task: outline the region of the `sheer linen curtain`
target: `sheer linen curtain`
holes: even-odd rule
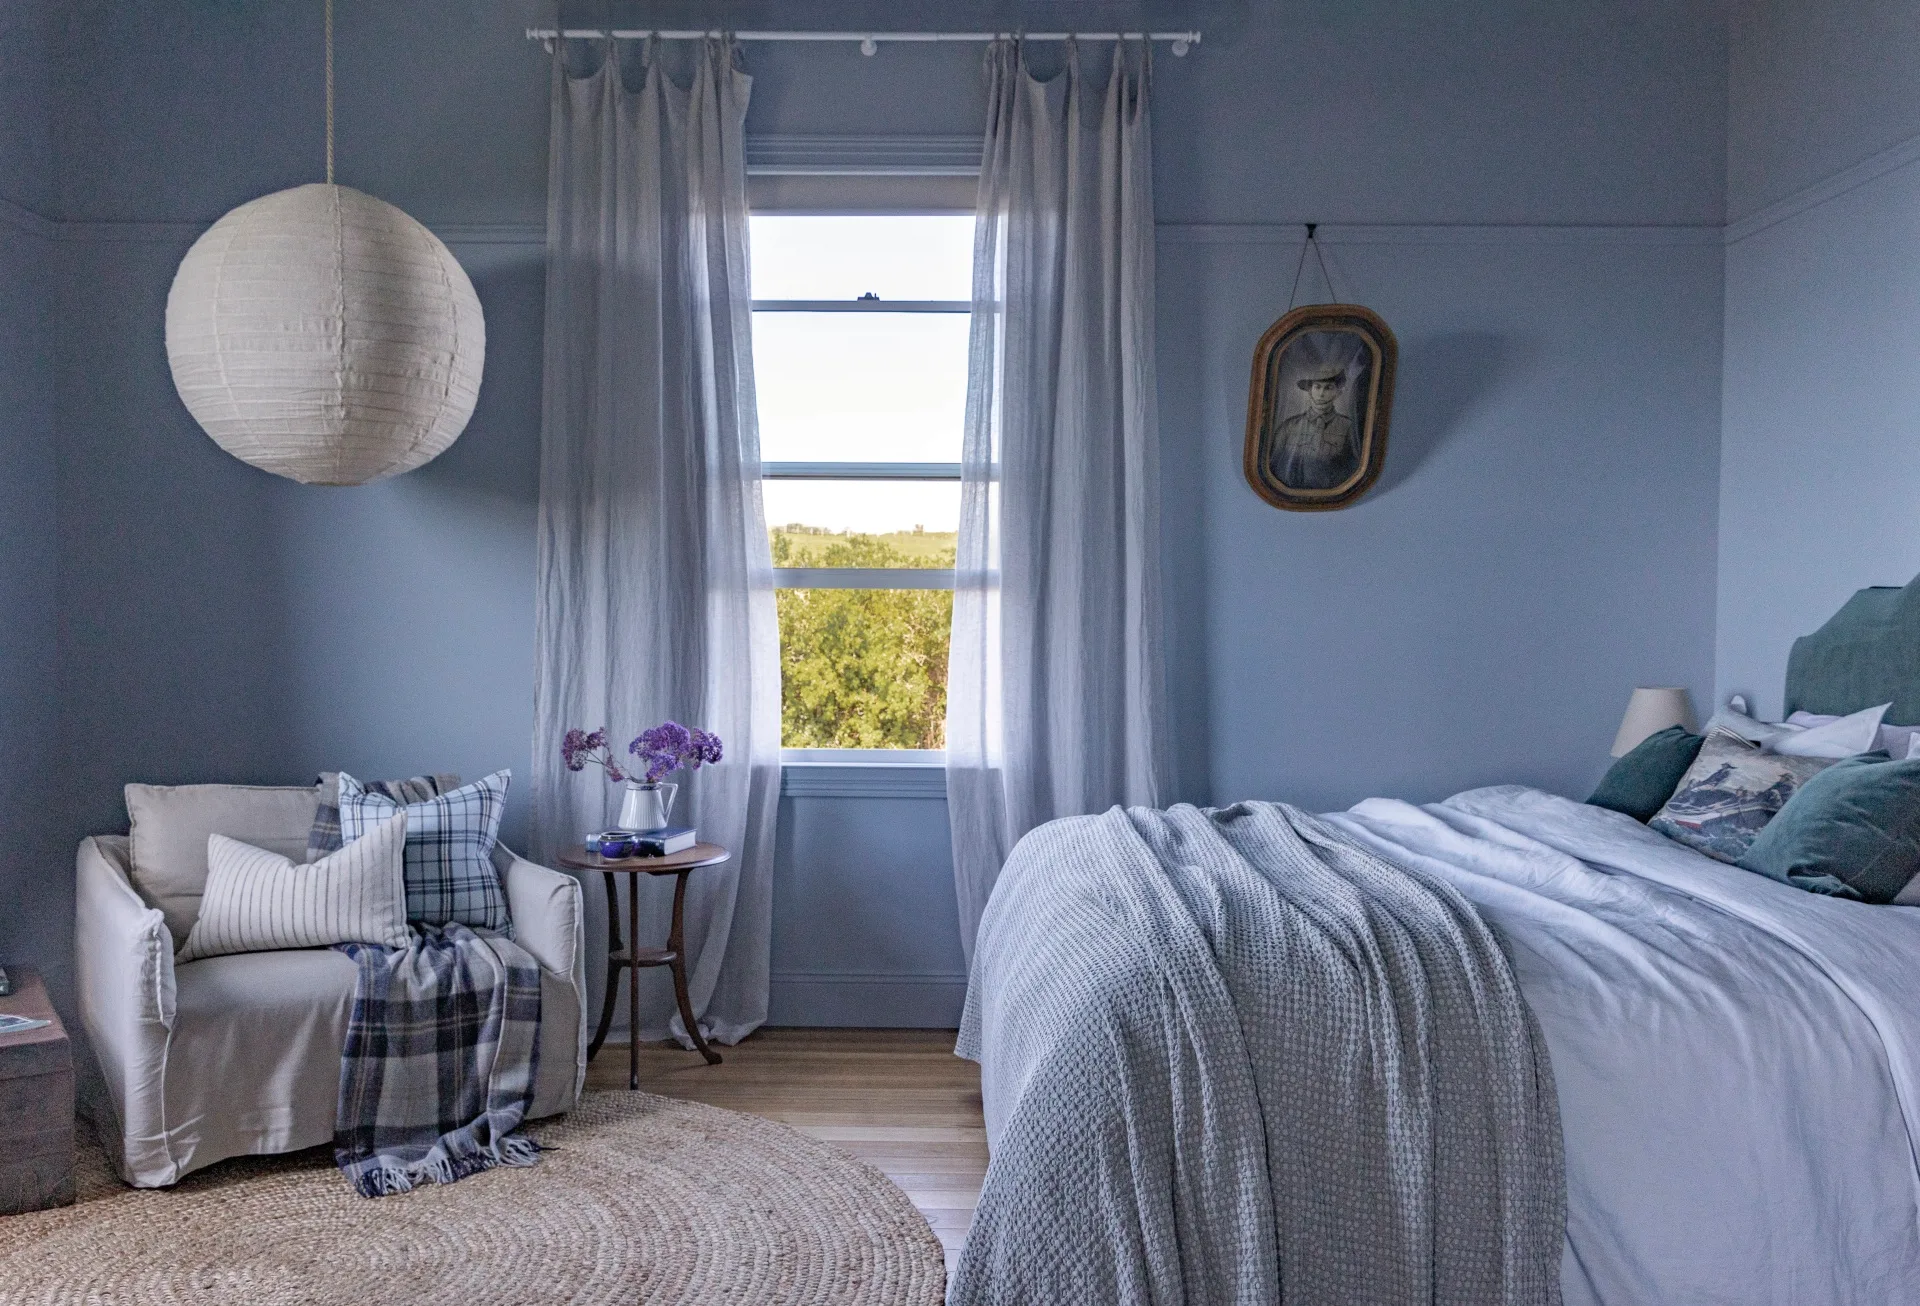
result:
[[[557,42],[552,86],[541,483],[539,505],[533,790],[536,848],[546,858],[610,823],[620,792],[595,770],[566,772],[558,751],[566,728],[610,725],[617,746],[664,718],[702,726],[723,736],[725,761],[685,776],[674,819],[733,851],[731,863],[693,873],[687,885],[686,937],[692,1005],[708,1038],[737,1042],[767,1017],[774,822],[779,788],[779,674],[771,563],[763,518],[752,360],[743,126],[750,86],[732,42],[708,41],[691,50],[691,88],[676,85],[662,64],[690,53],[650,44],[634,91],[624,85],[617,48],[609,43],[595,73],[570,77],[566,42]],[[641,876],[641,946],[658,946],[666,935],[673,883]],[[649,978],[636,1026],[645,1039],[683,1033],[666,985]],[[598,918],[605,894],[589,883],[585,901]]]
[[[1159,571],[1157,402],[1154,363],[1154,280],[1147,51],[1129,44],[1116,45],[1104,89],[1083,80],[1078,47],[1068,44],[1065,72],[1044,82],[1031,74],[1018,42],[999,42],[988,49],[989,115],[977,211],[971,349],[947,722],[948,793],[961,932],[969,962],[980,917],[1005,858],[1023,833],[1050,819],[1122,805],[1159,806],[1167,790]]]

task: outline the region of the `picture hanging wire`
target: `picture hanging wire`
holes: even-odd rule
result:
[[[1306,237],[1301,250],[1289,296],[1288,312],[1294,308],[1300,279],[1308,249],[1312,249],[1318,262],[1331,299],[1337,303],[1339,297],[1333,286],[1329,270],[1316,237],[1317,223],[1305,223]]]

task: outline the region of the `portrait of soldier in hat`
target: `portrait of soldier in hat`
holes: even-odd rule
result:
[[[1387,324],[1368,308],[1347,303],[1292,307],[1262,335],[1253,352],[1242,468],[1250,488],[1270,505],[1289,511],[1316,512],[1348,507],[1370,491],[1384,467],[1398,346]]]
[[[1346,369],[1338,364],[1328,363],[1309,367],[1295,379],[1298,389],[1306,393],[1307,409],[1279,421],[1270,445],[1270,472],[1281,485],[1299,490],[1322,490],[1335,488],[1350,479],[1358,469],[1360,449],[1354,419],[1335,408],[1346,382]]]

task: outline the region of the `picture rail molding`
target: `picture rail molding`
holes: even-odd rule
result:
[[[635,40],[651,38],[670,39],[721,38],[724,34],[742,42],[856,42],[865,56],[875,55],[880,43],[977,43],[1016,38],[1028,41],[1098,40],[1103,41],[1130,39],[1166,43],[1175,57],[1183,57],[1203,39],[1200,31],[1019,32],[1011,31],[791,31],[763,30],[726,33],[718,29],[667,30],[663,29],[527,28],[526,40],[543,42],[550,50],[554,38]]]

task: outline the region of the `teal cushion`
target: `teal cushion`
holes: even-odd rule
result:
[[[1871,903],[1891,903],[1920,871],[1920,760],[1890,761],[1871,753],[1840,761],[1804,782],[1736,862],[1740,867],[1813,891],[1858,898]]]
[[[1677,725],[1655,732],[1613,764],[1587,803],[1621,812],[1645,822],[1652,818],[1667,801],[1699,753],[1704,736],[1691,733]]]

